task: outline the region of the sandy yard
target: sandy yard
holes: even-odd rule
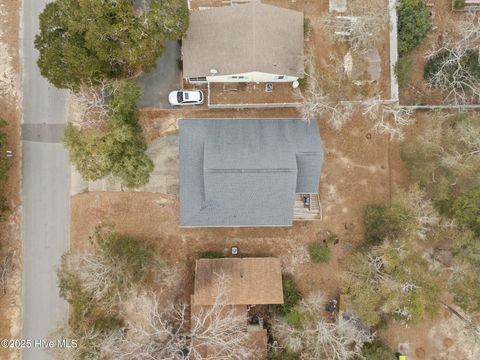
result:
[[[239,247],[242,256],[257,256],[268,255],[281,257],[284,271],[293,273],[302,291],[306,293],[317,288],[332,297],[338,287],[336,276],[346,256],[362,238],[361,209],[366,203],[388,201],[394,188],[405,186],[405,172],[400,162],[398,147],[385,137],[370,133],[371,124],[357,119],[339,133],[329,129],[321,123],[321,132],[325,148],[325,159],[320,189],[324,218],[323,222],[296,222],[292,228],[245,228],[179,229],[178,224],[178,199],[174,196],[157,193],[121,193],[94,192],[73,196],[71,206],[71,242],[74,249],[81,248],[96,226],[102,224],[113,224],[117,230],[158,244],[166,259],[172,264],[182,267],[184,276],[183,295],[188,296],[192,291],[193,262],[199,252],[208,250],[223,251],[234,245]],[[311,263],[305,246],[311,242],[326,239],[329,230],[339,236],[340,243],[334,246],[330,263],[318,265]]]
[[[74,251],[81,250],[86,244],[89,236],[97,225],[113,225],[117,231],[157,244],[167,261],[180,270],[181,280],[177,282],[178,298],[187,301],[193,290],[193,264],[201,251],[223,251],[227,254],[231,246],[239,246],[241,256],[275,256],[280,258],[285,272],[292,273],[304,295],[313,290],[318,290],[332,298],[339,289],[338,277],[348,257],[362,239],[361,210],[365,204],[375,202],[388,202],[397,189],[408,187],[406,170],[400,158],[399,143],[371,132],[372,124],[355,115],[355,119],[340,131],[335,131],[326,126],[324,120],[319,122],[325,153],[320,189],[320,194],[324,217],[322,222],[296,222],[292,228],[215,228],[179,229],[179,205],[177,196],[158,193],[109,192],[92,192],[73,196],[71,203],[71,244]],[[396,324],[382,330],[379,335],[387,340],[390,346],[396,350],[401,343],[409,349],[409,359],[432,359],[435,355],[445,359],[457,359],[454,354],[464,344],[453,340],[452,331],[460,326],[450,314],[444,313],[436,319],[408,329]],[[201,107],[167,110],[146,107],[140,111],[139,119],[148,144],[161,137],[178,134],[178,118],[298,118],[298,110],[291,109],[208,110],[205,105]],[[307,49],[313,49],[318,68],[328,68],[332,57],[343,58],[347,51],[345,44],[332,43],[321,31],[321,17],[328,13],[328,1],[308,0],[300,1],[278,0],[264,0],[263,2],[303,11],[310,17],[312,31],[307,43]],[[378,81],[357,92],[356,96],[369,97],[379,95],[385,99],[390,97],[388,30],[380,43],[381,73]],[[324,240],[330,232],[338,235],[339,243],[332,247],[331,261],[326,264],[311,264],[306,246],[311,242]],[[193,0],[194,7],[219,6],[219,0]],[[406,137],[414,136],[422,130],[422,122],[406,129]],[[416,115],[420,121],[425,114],[420,113]]]
[[[71,236],[72,248],[77,251],[84,247],[87,239],[97,225],[112,225],[119,231],[157,244],[166,260],[180,270],[180,280],[176,284],[177,298],[186,301],[193,290],[193,279],[194,261],[202,251],[223,251],[227,254],[231,246],[239,246],[241,256],[275,256],[281,259],[284,272],[292,273],[304,295],[315,290],[323,292],[331,299],[339,289],[339,276],[346,261],[362,238],[361,209],[365,204],[373,202],[388,202],[397,189],[409,186],[405,168],[400,158],[399,143],[371,132],[371,124],[357,118],[339,132],[330,129],[323,121],[319,122],[325,149],[325,157],[320,187],[320,193],[324,219],[320,222],[296,222],[292,228],[216,228],[182,229],[178,227],[179,215],[179,205],[177,196],[158,193],[94,192],[73,196],[71,204]],[[460,339],[454,335],[464,331],[463,323],[449,312],[444,311],[435,319],[407,327],[394,323],[377,334],[396,350],[400,348],[408,353],[410,359],[458,359],[457,354],[465,353],[464,359],[476,359],[464,351],[473,349],[470,345],[473,340],[465,333]],[[221,111],[189,110],[170,113],[144,109],[143,119],[154,131],[147,132],[152,140],[164,134],[176,134],[176,116],[189,117],[268,117],[281,116],[282,110],[254,111]],[[336,234],[340,240],[338,244],[333,246],[331,260],[326,264],[312,264],[305,246],[311,242],[325,239],[330,232]],[[406,129],[406,137],[413,137],[422,131],[425,113],[417,113],[419,123]],[[293,111],[282,116],[296,116]]]
[[[13,261],[13,270],[7,275],[6,288],[6,295],[0,290],[0,339],[17,339],[21,337],[21,293],[22,289],[21,280],[22,257],[20,180],[21,176],[21,153],[20,130],[21,113],[19,108],[21,103],[20,90],[21,82],[19,52],[19,18],[20,0],[10,0],[0,2],[0,117],[5,119],[9,123],[5,130],[8,136],[8,148],[13,151],[16,157],[12,158],[8,181],[4,186],[2,192],[7,199],[12,211],[7,221],[0,223],[0,260],[4,260],[4,255],[11,254]],[[19,351],[0,349],[0,359],[20,359]]]

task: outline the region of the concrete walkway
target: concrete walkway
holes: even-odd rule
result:
[[[389,4],[388,8],[389,14],[389,27],[390,49],[390,99],[399,101],[399,88],[397,79],[394,72],[394,68],[398,60],[398,43],[397,34],[398,28],[397,23],[396,0],[389,0]]]

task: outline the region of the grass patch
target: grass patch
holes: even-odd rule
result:
[[[465,7],[465,0],[454,0],[453,4],[453,8],[456,10],[463,10]]]
[[[413,69],[413,59],[409,58],[399,58],[396,64],[395,63],[394,72],[396,77],[400,88],[404,87],[409,83],[412,69]]]
[[[284,300],[284,304],[278,304],[273,306],[274,312],[282,316],[286,316],[301,299],[302,298],[301,294],[297,288],[293,278],[291,275],[282,275],[283,294]]]
[[[199,254],[200,259],[201,258],[210,259],[214,259],[223,258],[225,257],[223,253],[222,252],[214,251],[206,251]]]
[[[330,249],[327,244],[313,243],[308,246],[308,250],[310,255],[310,259],[315,263],[317,263],[328,262],[330,258]]]

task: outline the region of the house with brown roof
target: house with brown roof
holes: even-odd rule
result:
[[[200,259],[196,261],[195,274],[194,293],[191,297],[191,316],[201,313],[207,308],[219,303],[216,279],[221,276],[223,280],[223,287],[224,295],[220,300],[222,305],[226,306],[238,314],[245,314],[245,329],[254,355],[252,359],[265,359],[267,354],[267,330],[263,328],[263,320],[252,321],[248,310],[256,305],[283,304],[283,292],[280,260],[276,258],[267,257],[265,258],[234,258],[212,259]],[[203,349],[207,354],[209,349]]]
[[[300,12],[255,2],[246,4],[220,7],[194,11],[190,15],[190,22],[188,31],[182,42],[183,75],[185,79],[193,83],[210,82],[292,82],[304,76],[304,15]]]

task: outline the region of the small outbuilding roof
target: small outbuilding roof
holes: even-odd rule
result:
[[[300,77],[304,76],[304,15],[300,12],[261,3],[251,3],[240,5],[219,7],[203,10],[193,11],[190,15],[189,29],[182,43],[183,67],[184,78],[208,76],[212,76],[211,69],[217,70],[216,75],[228,75],[252,72],[259,72]]]
[[[225,295],[223,305],[276,304],[283,304],[283,294],[281,270],[281,265],[278,258],[235,258],[213,259],[200,259],[196,261],[195,278],[195,287],[192,302],[192,306],[209,306],[214,304],[218,283],[219,276],[222,276],[224,280],[223,286],[225,291]]]
[[[294,207],[296,193],[317,193],[323,159],[323,151],[318,127],[315,120],[308,124],[300,120],[290,119],[192,119],[179,121],[180,133],[180,226],[189,227],[269,226],[292,226]]]

